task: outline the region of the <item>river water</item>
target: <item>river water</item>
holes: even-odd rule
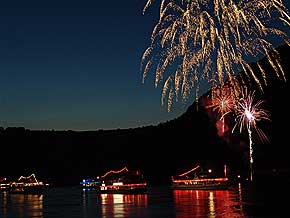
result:
[[[3,218],[100,218],[201,218],[242,218],[246,217],[257,218],[266,218],[290,217],[289,196],[289,188],[285,189],[281,187],[273,186],[259,188],[246,186],[238,184],[229,190],[215,190],[211,191],[191,190],[172,190],[166,186],[154,186],[149,188],[148,193],[144,194],[98,194],[93,190],[83,190],[80,186],[72,187],[50,188],[45,191],[43,195],[37,195],[11,194],[4,192],[0,193],[0,217]]]

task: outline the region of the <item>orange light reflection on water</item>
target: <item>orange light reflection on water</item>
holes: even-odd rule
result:
[[[204,218],[202,217],[211,218],[244,218],[243,210],[242,209],[240,200],[238,195],[228,190],[175,190],[173,191],[176,213],[176,218],[190,218],[195,217]]]
[[[29,217],[32,217],[43,218],[43,195],[23,194],[16,194],[2,193],[2,198],[3,196],[2,203],[2,209],[3,207],[2,213],[0,217],[3,218],[9,218],[8,213],[9,207],[12,207],[14,212],[17,217],[27,217],[29,213]]]
[[[148,202],[147,195],[148,194],[101,194],[101,198],[102,214],[104,217],[108,217],[112,218],[117,217],[119,218],[124,217],[124,218],[129,216],[132,208],[142,208],[147,207]]]

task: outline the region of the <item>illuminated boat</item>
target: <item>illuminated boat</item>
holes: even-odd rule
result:
[[[14,182],[10,182],[9,193],[18,194],[43,194],[44,189],[49,185],[39,181],[36,179],[35,174],[31,174],[29,177],[20,176],[18,180]]]
[[[133,170],[129,171],[127,167],[125,167],[120,170],[116,171],[111,170],[104,174],[104,175],[99,177],[101,184],[98,189],[97,189],[99,193],[104,193],[123,194],[137,194],[146,193],[147,191],[147,184],[145,180],[143,175],[141,174],[140,170]]]
[[[10,185],[7,179],[8,178],[3,177],[5,178],[0,177],[0,191],[5,191],[9,190]]]
[[[202,172],[197,173],[197,170],[202,168],[199,165],[184,173],[174,176],[172,176],[172,186],[171,184],[172,189],[183,190],[207,190],[224,189],[228,189],[229,185],[229,181],[227,177],[226,176],[226,167],[225,165],[224,173],[225,175],[221,177],[214,176],[211,169],[206,174]]]

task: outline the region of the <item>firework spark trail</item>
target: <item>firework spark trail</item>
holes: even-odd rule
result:
[[[261,129],[257,127],[257,122],[263,120],[270,120],[270,115],[269,117],[268,111],[261,108],[261,104],[265,101],[260,100],[255,103],[254,104],[255,91],[251,92],[247,92],[247,88],[242,94],[242,97],[238,103],[236,109],[235,107],[236,113],[236,123],[232,131],[233,132],[238,125],[241,133],[244,128],[246,128],[248,132],[249,141],[250,159],[250,168],[251,172],[250,176],[251,182],[253,179],[253,149],[252,130],[254,129],[257,133],[262,142],[265,142],[269,140]]]
[[[279,61],[279,55],[270,41],[269,38],[277,37],[289,45],[290,41],[286,33],[275,26],[272,21],[274,20],[279,21],[285,26],[289,27],[290,21],[290,17],[287,9],[281,0],[161,0],[159,19],[152,32],[151,39],[151,45],[144,51],[141,61],[140,68],[143,74],[143,82],[148,72],[152,70],[155,71],[155,84],[156,88],[161,82],[164,82],[163,88],[162,101],[169,95],[167,103],[170,108],[174,100],[176,101],[180,98],[185,102],[195,89],[195,99],[198,99],[200,84],[203,81],[209,81],[217,78],[218,82],[222,87],[227,79],[236,88],[237,81],[236,74],[241,71],[247,76],[248,81],[242,81],[243,85],[248,83],[252,77],[262,92],[263,90],[263,85],[267,85],[267,75],[258,61],[260,72],[255,72],[247,62],[247,58],[252,57],[256,57],[261,54],[266,56],[269,62],[275,71],[276,75],[281,79],[286,80],[285,74]],[[143,12],[150,6],[153,0],[148,0]]]

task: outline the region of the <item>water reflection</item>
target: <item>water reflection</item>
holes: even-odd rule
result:
[[[176,213],[176,218],[189,218],[196,217],[203,218],[201,217],[214,218],[241,218],[245,217],[243,212],[241,196],[234,191],[228,190],[173,190]]]
[[[6,192],[2,192],[1,195],[2,200],[1,201],[1,218],[24,218],[28,217],[43,218],[43,195],[21,194],[10,194]]]
[[[258,191],[256,186],[243,186],[239,185],[233,189],[220,191],[174,190],[167,187],[152,187],[147,194],[99,194],[94,190],[87,190],[83,191],[77,187],[70,187],[50,189],[43,195],[10,194],[5,192],[0,192],[0,218],[101,218],[185,218],[241,218],[250,217],[254,218],[267,217],[272,218],[285,217],[289,217],[288,201],[283,199],[283,195],[287,196],[286,187],[283,187],[283,193],[276,185],[272,190],[270,186],[264,187],[259,187]]]
[[[8,202],[7,199],[8,193],[5,191],[1,193],[1,203],[0,212],[1,216],[3,214],[4,217],[8,217],[7,216],[8,211],[7,213]]]
[[[118,218],[122,218],[129,217],[133,214],[142,214],[147,206],[148,202],[147,198],[147,194],[102,194],[100,195],[101,201],[101,209],[102,217]]]

